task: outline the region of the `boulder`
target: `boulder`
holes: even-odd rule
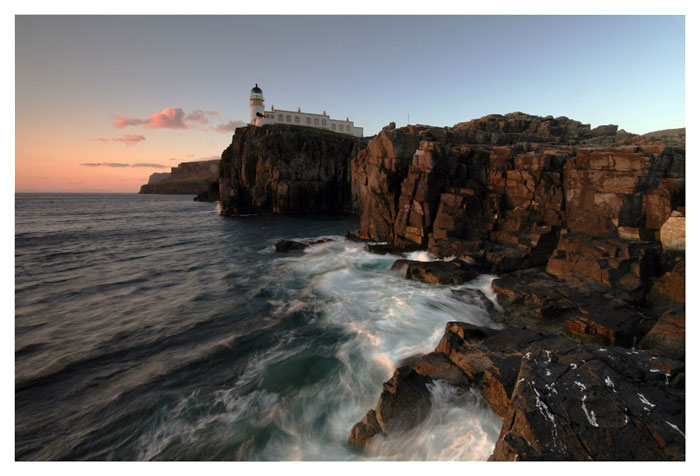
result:
[[[685,245],[686,241],[685,236],[685,214],[678,212],[672,212],[672,215],[665,221],[660,230],[660,239],[664,250],[685,251]],[[676,215],[673,213],[679,213]]]
[[[384,383],[375,412],[377,424],[383,433],[387,434],[404,431],[414,428],[426,418],[431,405],[429,392],[426,386],[432,379],[418,373],[410,367],[401,367],[395,371],[391,379]]]

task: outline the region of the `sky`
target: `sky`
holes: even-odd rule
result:
[[[324,110],[335,119],[348,117],[372,136],[390,122],[449,126],[489,114],[516,112],[569,117],[594,126],[613,123],[633,134],[685,126],[685,17],[675,16],[236,16],[15,16],[15,192],[136,192],[152,172],[164,172],[181,162],[217,158],[230,142],[234,128],[249,121],[249,93],[256,82],[264,92],[265,106],[319,113]]]

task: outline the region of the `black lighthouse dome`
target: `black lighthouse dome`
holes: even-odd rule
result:
[[[262,90],[259,88],[257,82],[254,87],[254,88],[251,89],[251,94],[262,94]]]

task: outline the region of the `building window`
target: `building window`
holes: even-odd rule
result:
[[[284,117],[281,113],[278,117],[279,119],[279,121],[284,122]]]
[[[292,116],[288,115],[287,114],[286,119],[287,122],[291,122],[291,117]]]
[[[310,124],[309,125],[311,124],[311,119],[312,118],[308,117],[306,119],[306,124]]]
[[[344,127],[341,123],[341,125],[339,125],[339,129],[340,131],[344,131]]]
[[[324,119],[322,119],[321,123],[324,127],[326,124],[326,120]]]
[[[332,130],[336,130],[336,125],[337,124],[333,123],[331,124]]]
[[[295,123],[300,123],[300,118],[299,116],[295,116]]]
[[[319,121],[318,118],[314,118],[314,125],[317,125],[315,126],[319,125]]]

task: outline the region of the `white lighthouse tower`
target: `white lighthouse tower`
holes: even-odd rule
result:
[[[251,89],[250,100],[250,125],[256,125],[259,119],[263,117],[264,113],[264,100],[262,91],[256,83],[254,88]]]

